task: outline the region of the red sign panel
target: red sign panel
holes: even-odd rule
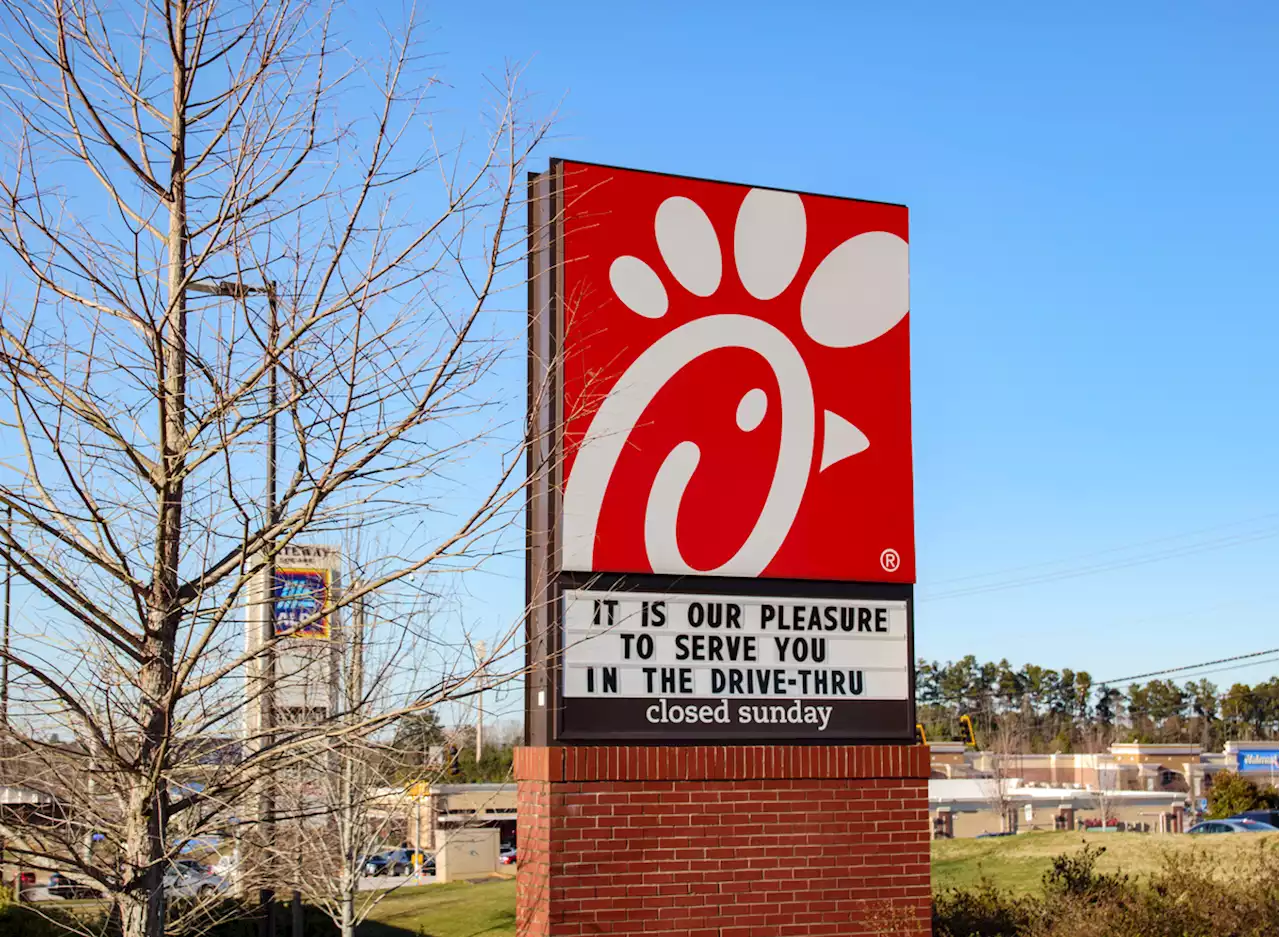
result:
[[[912,583],[915,575],[911,465],[906,207],[565,162],[561,265],[564,318],[563,404],[565,413],[562,566],[565,570]]]

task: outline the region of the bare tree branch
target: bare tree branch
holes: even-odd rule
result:
[[[34,866],[75,871],[110,895],[127,937],[161,937],[167,928],[208,924],[201,911],[162,900],[184,848],[211,834],[258,839],[288,804],[257,808],[272,777],[312,778],[317,765],[361,763],[405,719],[523,676],[522,619],[490,627],[492,652],[475,661],[466,629],[438,615],[437,603],[502,552],[505,528],[523,518],[526,421],[520,386],[508,385],[502,363],[525,322],[500,310],[497,298],[524,277],[525,239],[515,223],[528,159],[548,131],[547,120],[527,118],[516,68],[492,86],[496,105],[453,145],[436,138],[428,97],[444,86],[422,66],[413,11],[379,59],[358,59],[339,38],[344,7],[321,8],[296,0],[1,0],[0,88],[13,131],[0,173],[0,244],[11,262],[11,287],[0,303],[0,507],[13,509],[13,525],[0,533],[0,555],[18,575],[18,628],[5,655],[13,674],[8,726],[0,727],[2,780],[34,791],[32,823],[5,818],[0,834]],[[286,720],[262,719],[316,642],[303,636],[318,621],[346,622],[376,607],[390,663],[378,694],[360,693]],[[291,550],[311,544],[342,544],[344,582],[307,615],[260,640],[245,640],[274,594],[268,576]],[[347,811],[344,856],[352,860],[356,775],[348,771],[345,795],[290,807],[323,849]],[[264,494],[263,453],[276,428],[280,485],[272,498]],[[252,874],[280,876],[278,861]]]

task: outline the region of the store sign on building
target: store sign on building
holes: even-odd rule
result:
[[[536,432],[531,458],[530,557],[531,643],[535,673],[528,695],[533,741],[648,739],[910,739],[915,724],[911,700],[911,606],[915,567],[912,498],[906,208],[902,206],[796,193],[555,160],[549,171],[531,179],[530,390]]]
[[[1280,750],[1275,745],[1252,748],[1241,748],[1237,750],[1237,768],[1240,773],[1256,773],[1275,774],[1280,773]]]

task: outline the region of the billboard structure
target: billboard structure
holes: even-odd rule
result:
[[[531,423],[528,592],[531,670],[527,701],[530,745],[566,741],[909,741],[913,738],[912,627],[915,564],[910,419],[907,210],[900,206],[554,160],[547,172],[530,177],[530,383]]]
[[[335,545],[288,545],[279,552],[274,571],[274,581],[268,586],[268,570],[262,570],[249,587],[245,645],[250,654],[265,647],[274,629],[277,640],[273,652],[255,657],[249,674],[250,688],[269,686],[271,693],[251,692],[247,716],[251,735],[267,724],[262,721],[269,696],[277,723],[312,719],[333,712],[337,706],[341,656],[341,625],[339,612],[331,610],[340,582],[341,553]]]

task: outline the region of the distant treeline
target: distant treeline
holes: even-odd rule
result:
[[[971,715],[980,748],[1027,752],[1075,752],[1103,750],[1114,741],[1165,742],[1193,742],[1214,750],[1230,739],[1276,739],[1280,712],[1280,681],[1275,677],[1253,686],[1237,682],[1224,691],[1206,678],[1187,682],[1158,679],[1123,687],[1096,685],[1089,673],[1063,668],[1059,670],[1030,664],[1014,669],[1007,660],[980,663],[972,656],[943,664],[919,659],[916,666],[917,715],[930,740],[961,738],[960,715]]]

